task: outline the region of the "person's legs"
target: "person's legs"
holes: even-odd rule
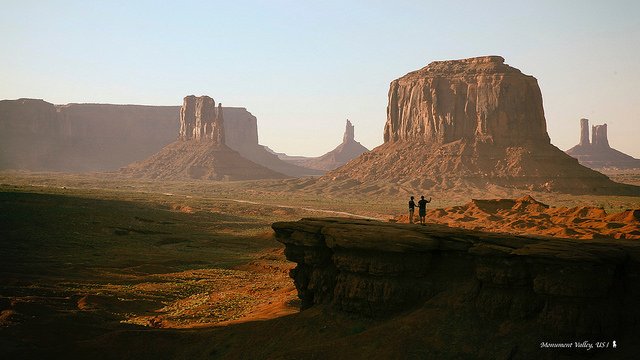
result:
[[[414,223],[414,209],[410,209],[409,212],[409,222],[410,224]]]

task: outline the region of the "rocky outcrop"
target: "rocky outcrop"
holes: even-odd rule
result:
[[[581,125],[580,142],[579,144],[585,146],[583,145],[588,145],[590,144],[589,137],[589,128],[588,119],[584,118],[580,120]]]
[[[592,143],[594,146],[601,147],[610,148],[607,134],[607,123],[602,125],[594,125],[592,128]]]
[[[618,184],[601,174],[580,165],[573,159],[551,144],[547,133],[541,94],[535,78],[505,64],[503,59],[497,56],[435,62],[391,82],[384,135],[384,144],[322,177],[313,187],[346,187],[362,193],[393,193],[429,190],[442,191],[464,188],[491,188],[497,186],[539,191],[555,191],[571,193],[640,194],[640,188]]]
[[[183,140],[199,137],[217,138],[218,134],[212,134],[215,114],[223,114],[225,123],[224,136],[227,145],[253,161],[291,176],[320,175],[322,171],[305,168],[281,161],[258,144],[257,119],[244,107],[220,107],[199,113],[199,126],[196,126],[196,96],[190,96],[195,100],[185,100],[192,106],[186,110],[180,123],[180,106],[154,106],[99,104],[78,104],[56,105],[36,99],[0,100],[0,169],[16,169],[40,171],[105,171],[116,170],[133,162],[145,159],[177,139],[176,134]]]
[[[149,156],[176,138],[179,107],[173,106],[114,105],[108,104],[78,104],[56,105],[36,99],[0,100],[0,168],[42,171],[96,171],[113,170],[132,162]]]
[[[183,98],[183,104],[180,110],[180,124],[179,139],[184,141],[193,140],[197,141],[206,140],[211,140],[218,144],[225,144],[225,139],[223,115],[223,110],[220,103],[216,109],[214,100],[207,96],[196,97],[192,94]]]
[[[347,121],[342,143],[331,151],[317,158],[307,158],[297,159],[294,157],[289,157],[284,154],[284,158],[293,163],[309,168],[321,170],[332,170],[337,168],[356,158],[369,150],[361,144],[355,140],[354,133],[354,127],[348,119]]]
[[[432,309],[447,321],[447,333],[465,332],[464,326],[476,323],[475,336],[507,343],[513,348],[510,358],[527,358],[526,354],[540,352],[541,342],[570,342],[576,340],[608,341],[621,338],[632,339],[640,324],[640,286],[636,280],[640,274],[640,244],[632,241],[610,241],[576,240],[496,234],[451,228],[439,225],[404,225],[352,219],[322,218],[272,224],[277,240],[284,244],[286,257],[298,265],[290,274],[294,280],[304,310],[319,304],[328,304],[337,309],[373,317],[384,317],[412,311],[417,317]],[[463,343],[473,346],[474,339],[465,339]]]
[[[227,144],[230,148],[239,152],[241,156],[276,172],[295,177],[304,176],[319,175],[323,172],[285,162],[267,151],[258,143],[257,120],[254,116],[245,110],[245,114],[234,114],[233,130],[228,136],[225,134],[223,116],[229,110],[222,108],[220,103],[215,109],[215,101],[207,96],[196,97],[191,95],[184,98],[184,102],[180,114],[180,140],[204,140]]]
[[[623,169],[636,168],[640,168],[640,159],[636,159],[630,156],[610,147],[607,134],[607,124],[597,125],[592,126],[591,142],[589,142],[589,119],[580,119],[581,128],[580,139],[580,143],[565,152],[574,158],[578,159],[579,163],[590,168],[596,169],[607,168],[619,168]]]
[[[497,56],[482,57],[451,61],[439,61],[433,62],[424,68],[410,73],[391,82],[384,135],[385,142],[407,140],[442,144],[464,139],[490,141],[497,144],[521,144],[526,141],[549,143],[540,90],[534,77],[522,74],[519,70],[504,64],[504,58]]]
[[[168,180],[195,179],[233,181],[238,180],[271,179],[286,178],[286,176],[255,163],[243,157],[225,144],[224,119],[221,104],[216,109],[214,100],[207,96],[186,96],[180,111],[180,123],[179,140],[166,146],[157,153],[145,160],[132,164],[120,170],[121,174],[135,177]]]

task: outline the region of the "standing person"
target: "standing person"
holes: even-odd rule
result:
[[[414,196],[411,196],[408,204],[409,208],[409,223],[412,224],[414,223],[414,215],[415,207]]]
[[[431,202],[431,198],[430,196],[429,200],[425,200],[424,196],[421,196],[421,200],[419,202],[418,200],[419,211],[420,221],[421,225],[425,226],[426,224],[426,219],[425,221],[426,213],[426,204]]]

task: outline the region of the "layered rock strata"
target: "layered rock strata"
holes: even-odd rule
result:
[[[640,194],[640,188],[617,184],[601,174],[580,165],[575,160],[551,144],[547,133],[541,94],[536,79],[504,63],[504,59],[497,55],[459,60],[438,61],[391,82],[384,135],[384,144],[320,179],[318,186],[346,186],[371,192],[382,191],[397,192],[403,189],[415,189],[448,190],[462,187],[487,188],[495,185],[542,191],[559,191],[573,193]],[[388,184],[393,184],[396,189],[390,189]]]
[[[292,176],[321,175],[322,171],[305,168],[284,162],[268,152],[258,143],[257,120],[245,107],[219,107],[211,114],[200,114],[200,127],[196,127],[195,100],[192,109],[185,109],[183,122],[179,121],[181,106],[155,106],[100,104],[76,104],[56,105],[37,99],[0,100],[0,169],[15,169],[39,171],[105,171],[116,170],[133,162],[145,159],[177,139],[175,135],[184,140],[195,137],[194,129],[199,128],[198,137],[207,132],[210,138],[219,136],[211,134],[213,121],[216,113],[224,112],[224,132],[226,145],[239,152],[242,156],[271,169]]]
[[[640,299],[640,246],[637,242],[620,240],[612,241],[576,240],[489,233],[451,228],[440,225],[418,226],[339,218],[320,218],[272,224],[277,240],[285,245],[286,258],[298,264],[290,274],[294,280],[304,309],[320,304],[327,304],[341,310],[373,317],[385,317],[420,309],[433,309],[442,316],[457,320],[455,324],[479,324],[478,335],[488,338],[498,331],[497,337],[508,338],[516,350],[540,351],[540,342],[569,339],[597,339],[632,338],[640,323],[640,310],[636,305]]]
[[[634,158],[611,147],[608,140],[607,129],[607,124],[597,125],[592,126],[591,135],[591,143],[589,140],[589,119],[580,119],[581,128],[580,141],[577,145],[566,151],[566,153],[575,158],[583,165],[593,169],[610,168],[619,168],[623,169],[636,168],[640,168],[640,159]]]
[[[192,94],[183,98],[183,104],[180,110],[180,124],[179,139],[184,141],[191,140],[211,140],[221,144],[226,144],[223,123],[223,110],[220,103],[216,109],[214,100],[207,96],[196,97]]]
[[[217,109],[214,100],[207,96],[186,96],[180,112],[180,125],[179,140],[167,146],[146,160],[132,164],[121,170],[122,174],[136,177],[169,180],[192,179],[220,180],[225,181],[286,178],[286,176],[248,160],[225,144],[224,119],[223,110],[219,103]]]
[[[36,99],[0,100],[0,169],[13,169],[43,171],[103,171],[114,170],[151,155],[175,139],[178,128],[178,115],[179,107],[171,106],[116,105],[108,104],[78,104],[56,105]]]
[[[384,135],[385,142],[408,140],[443,144],[463,139],[490,141],[497,144],[521,144],[528,141],[549,143],[540,90],[536,79],[532,76],[522,74],[519,70],[504,64],[504,59],[497,55],[459,60],[433,62],[424,68],[410,73],[391,82]]]

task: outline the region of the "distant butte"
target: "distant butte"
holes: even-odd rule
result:
[[[636,168],[640,168],[640,160],[619,151],[610,147],[607,134],[607,124],[592,126],[592,138],[590,142],[589,137],[589,120],[584,118],[580,120],[581,129],[579,144],[566,151],[566,153],[575,158],[583,165],[593,169],[610,168],[618,168],[623,169]]]
[[[312,158],[287,156],[286,154],[277,154],[283,160],[308,168],[322,170],[326,171],[335,169],[345,164],[351,160],[370,150],[355,140],[355,133],[353,124],[347,119],[342,143],[337,146],[336,148],[321,156]]]
[[[221,104],[216,108],[214,100],[207,96],[196,97],[192,95],[184,98],[183,104],[180,110],[180,129],[177,141],[168,145],[157,153],[145,160],[130,165],[121,169],[121,173],[134,177],[168,180],[193,179],[220,180],[249,180],[271,178],[285,178],[286,176],[257,164],[243,157],[237,152],[228,147],[225,142],[224,120],[223,111]]]
[[[569,193],[640,194],[640,188],[616,183],[605,176],[581,165],[575,160],[551,144],[546,126],[541,93],[536,79],[506,64],[501,56],[485,56],[459,60],[437,61],[391,82],[388,97],[387,118],[384,130],[384,144],[320,178],[314,186],[320,189],[347,188],[366,193],[410,193],[415,189],[445,190],[467,188],[488,188],[494,186],[541,191],[557,191]]]

